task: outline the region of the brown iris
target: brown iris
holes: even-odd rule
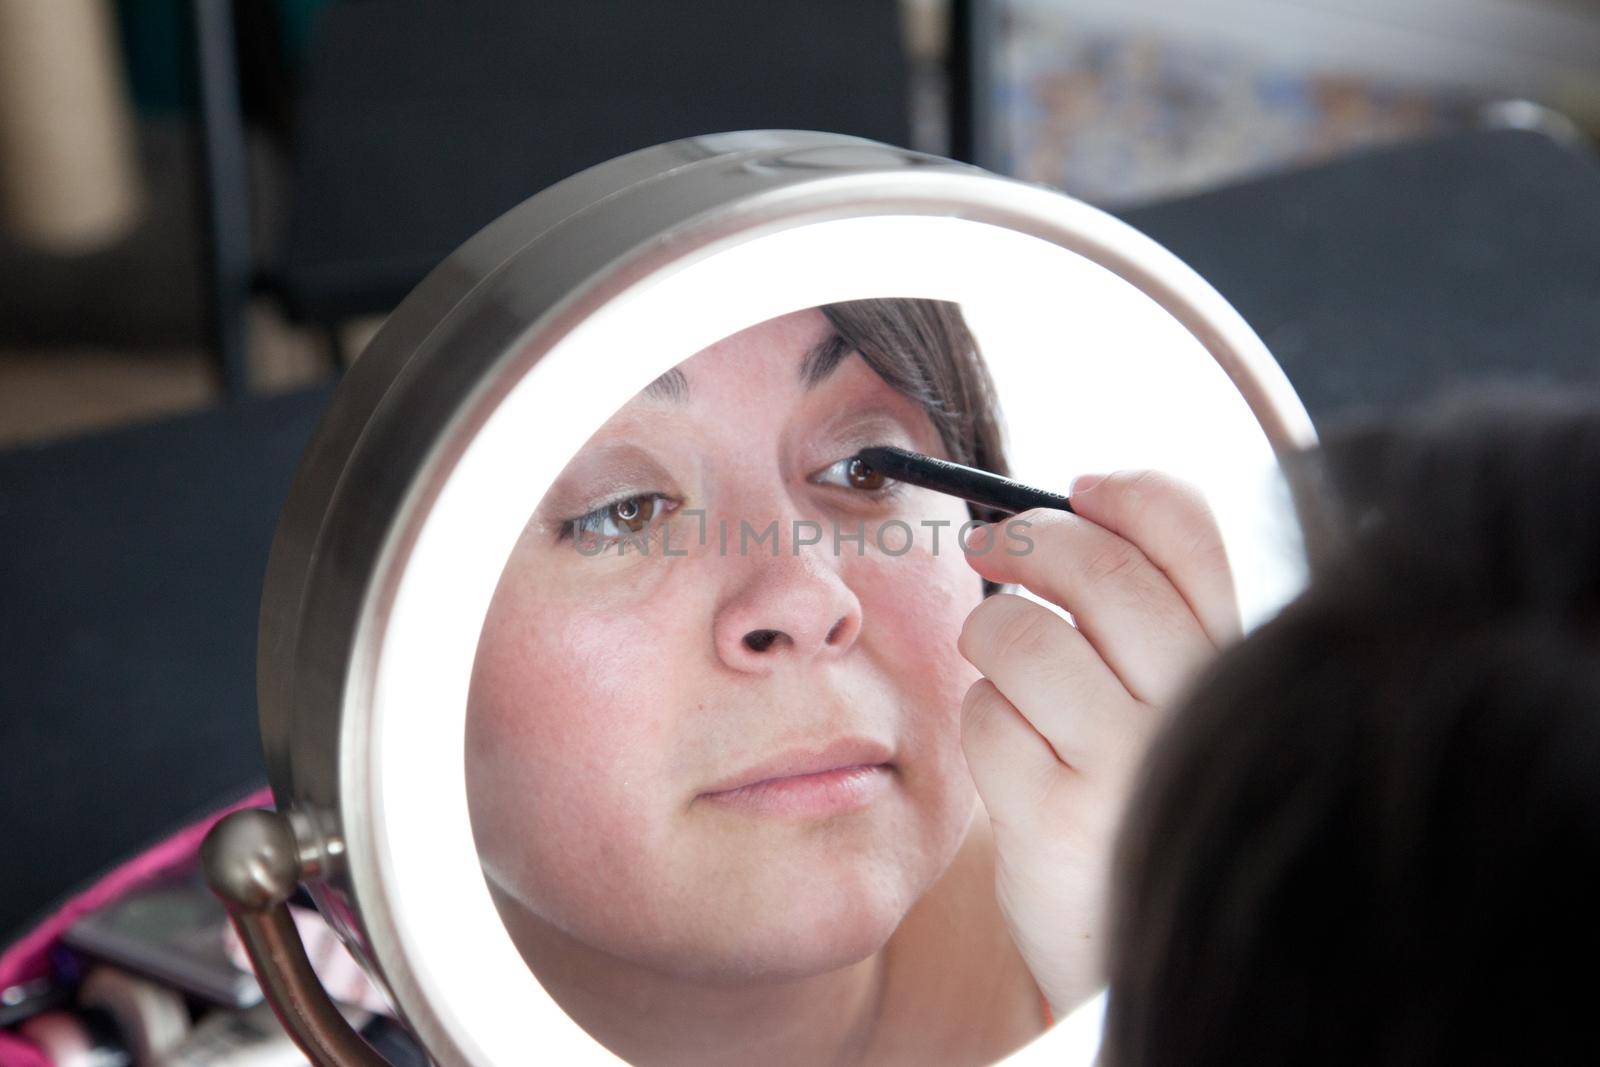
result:
[[[850,460],[847,466],[847,479],[850,485],[854,488],[865,490],[875,490],[882,487],[886,478],[858,457]]]
[[[609,510],[613,519],[622,527],[635,533],[644,529],[652,519],[656,506],[656,496],[647,497],[631,497],[611,505]]]

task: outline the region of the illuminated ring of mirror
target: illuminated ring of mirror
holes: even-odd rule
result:
[[[1069,262],[1114,274],[1132,298],[1162,312],[1149,328],[1178,333],[1225,383],[1268,456],[1314,440],[1305,411],[1265,347],[1221,296],[1170,253],[1114,218],[1052,190],[863,139],[802,131],[747,131],[682,140],[622,156],[554,185],[500,218],[447,259],[397,308],[343,381],[297,475],[274,544],[263,597],[259,688],[268,769],[279,807],[293,812],[303,849],[322,863],[310,892],[381,982],[435,1060],[443,1066],[523,1063],[531,1046],[553,1062],[615,1061],[544,993],[509,938],[483,880],[468,817],[463,764],[465,700],[479,632],[507,555],[541,497],[581,443],[648,381],[702,348],[745,327],[797,309],[857,298],[907,296],[979,304],[998,286],[1027,290],[1029,265]],[[1061,1024],[1012,1057],[1018,1063],[1083,1059]],[[1257,616],[1287,594],[1269,589],[1257,594]]]

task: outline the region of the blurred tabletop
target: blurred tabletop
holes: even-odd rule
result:
[[[0,890],[0,942],[70,890],[188,818],[241,795],[264,780],[255,715],[254,678],[257,601],[274,524],[302,450],[330,396],[326,388],[211,410],[155,424],[0,454]],[[1388,409],[1463,381],[1532,380],[1593,388],[1600,382],[1600,164],[1533,133],[1498,131],[1410,144],[1130,212],[1123,217],[1185,259],[1238,308],[1278,358],[1319,423],[1360,408]]]

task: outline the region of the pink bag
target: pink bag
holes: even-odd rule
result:
[[[221,817],[237,809],[272,806],[271,790],[263,788],[197,821],[119,865],[70,898],[60,908],[18,940],[0,952],[0,990],[48,975],[50,971],[50,952],[67,928],[82,916],[171,873],[192,862],[206,833]],[[14,1033],[0,1030],[0,1067],[52,1067],[36,1046]]]

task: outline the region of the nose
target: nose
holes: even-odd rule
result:
[[[714,640],[719,658],[733,669],[751,673],[769,672],[783,663],[837,657],[853,646],[861,627],[861,602],[829,561],[804,546],[797,557],[790,543],[784,542],[774,557],[766,547],[752,554],[721,606],[714,620]]]

